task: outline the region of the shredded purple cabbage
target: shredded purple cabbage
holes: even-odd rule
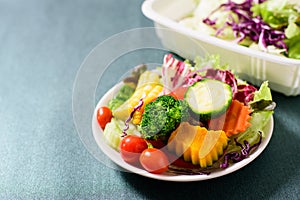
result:
[[[238,4],[230,0],[226,3],[222,4],[207,17],[202,22],[216,29],[216,36],[220,35],[226,27],[231,27],[236,38],[236,42],[238,43],[247,38],[257,43],[265,49],[267,49],[267,46],[272,45],[280,49],[284,49],[287,53],[287,46],[284,41],[285,37],[285,33],[282,31],[276,30],[272,28],[266,23],[262,19],[260,16],[253,17],[253,13],[251,10],[252,5],[255,3],[261,3],[266,0],[261,0],[257,1],[253,0],[246,0],[242,3]],[[219,28],[215,27],[217,19],[209,19],[215,12],[220,11],[230,11],[237,15],[238,19],[239,20],[235,20],[233,16],[229,14],[229,20],[225,23],[223,27]]]
[[[134,113],[138,110],[140,110],[144,103],[143,98],[145,97],[142,97],[139,101],[139,103],[134,107],[132,112],[130,114],[128,118],[126,119],[125,124],[125,128],[123,129],[121,137],[125,137],[127,134],[127,132],[126,132],[129,128],[129,123],[133,117]]]
[[[253,145],[251,147],[249,143],[249,142],[245,140],[244,143],[244,145],[238,142],[237,139],[238,138],[234,138],[236,145],[241,147],[241,149],[240,153],[235,151],[236,152],[232,152],[225,154],[224,158],[224,162],[220,164],[220,168],[227,168],[229,165],[229,160],[233,161],[234,162],[238,162],[248,157],[253,149],[258,147],[261,143],[262,139],[262,134],[263,133],[259,132],[260,136],[259,141]]]
[[[194,169],[190,168],[181,167],[171,164],[168,167],[168,171],[169,173],[173,173],[177,175],[210,175],[211,173],[211,172],[207,170],[207,171],[204,170],[200,168],[192,168]]]

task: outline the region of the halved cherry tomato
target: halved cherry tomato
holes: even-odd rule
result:
[[[144,150],[148,148],[147,142],[142,138],[138,136],[132,135],[127,135],[121,140],[120,145],[120,152],[121,156],[125,162],[133,164],[139,161],[139,158],[141,154]]]
[[[185,93],[188,87],[179,87],[177,88],[170,93],[169,95],[173,96],[174,98],[179,100],[183,100],[184,98]]]
[[[110,109],[108,107],[104,106],[102,107],[100,107],[97,111],[97,119],[98,123],[102,129],[105,129],[106,124],[110,122],[112,118],[112,113]]]
[[[154,148],[148,148],[144,150],[140,156],[140,162],[144,169],[151,173],[158,174],[165,172],[168,168],[169,162],[167,157],[165,153],[162,151],[158,149]]]

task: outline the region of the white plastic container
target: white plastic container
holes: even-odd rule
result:
[[[170,50],[185,58],[192,59],[205,49],[206,52],[213,54],[219,54],[222,62],[229,64],[231,69],[238,73],[240,77],[256,85],[260,85],[262,81],[267,80],[269,81],[269,85],[272,90],[282,93],[288,96],[295,96],[300,94],[300,60],[292,59],[281,56],[274,55],[255,50],[199,32],[188,28],[178,23],[179,20],[195,9],[197,5],[195,0],[145,0],[142,6],[142,11],[146,17],[154,21],[154,25],[157,29],[157,34],[165,48]],[[166,28],[170,30],[171,29],[173,31],[166,31]]]

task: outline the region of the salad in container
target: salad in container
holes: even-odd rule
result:
[[[196,9],[188,16],[179,21],[179,22],[187,27],[204,32],[211,35],[245,46],[262,51],[295,59],[300,59],[300,2],[295,0],[212,0],[210,1],[200,1]]]
[[[258,150],[268,135],[265,131],[265,127],[273,120],[272,116],[275,108],[275,103],[272,99],[271,91],[266,80],[258,87],[240,79],[227,65],[221,65],[218,55],[209,55],[205,57],[197,57],[193,60],[182,60],[172,54],[166,54],[163,59],[163,64],[155,69],[148,69],[146,65],[140,65],[133,70],[130,76],[126,77],[118,86],[116,92],[108,99],[107,104],[96,107],[94,117],[100,129],[106,144],[126,164],[150,174],[162,176],[210,176],[216,172],[220,172],[248,159]]]

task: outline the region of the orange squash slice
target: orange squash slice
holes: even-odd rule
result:
[[[223,154],[223,150],[227,147],[228,143],[228,138],[223,130],[217,130],[219,131],[209,130],[203,127],[190,125],[188,122],[183,122],[171,135],[168,141],[168,150],[175,153],[178,156],[183,156],[183,159],[188,162],[192,162],[195,165],[199,165],[203,168],[210,166],[214,163],[214,161],[218,160],[219,156]]]

